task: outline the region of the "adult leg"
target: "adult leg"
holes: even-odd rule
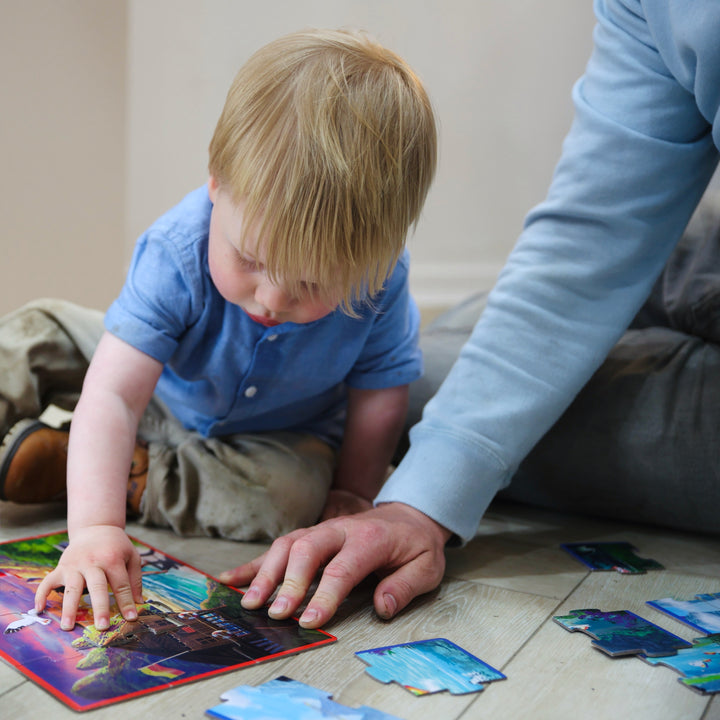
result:
[[[704,532],[720,533],[717,511],[720,501],[720,197],[710,192],[703,200],[645,304],[631,326],[558,423],[543,437],[522,465],[504,496],[545,506]]]
[[[720,346],[667,328],[629,329],[562,417],[531,451],[502,497],[550,508],[703,532],[720,533],[717,509],[720,505],[720,350]]]

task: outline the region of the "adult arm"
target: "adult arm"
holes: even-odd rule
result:
[[[112,589],[118,606],[125,619],[136,618],[135,602],[142,602],[140,560],[137,552],[125,533],[127,483],[139,419],[148,403],[163,365],[110,334],[105,332],[90,364],[71,426],[68,461],[68,521],[69,543],[55,569],[44,578],[37,590],[36,609],[43,610],[49,591],[56,587],[64,586],[61,626],[68,630],[74,627],[78,604],[86,586],[89,592],[97,628],[102,629],[109,627],[109,607],[108,584]]]
[[[716,40],[720,25],[717,7],[711,2],[644,3],[639,0],[597,0],[594,50],[585,74],[572,91],[576,114],[546,200],[529,214],[522,234],[490,296],[483,315],[438,394],[426,405],[422,421],[412,429],[410,451],[378,496],[377,502],[403,501],[432,517],[465,541],[473,537],[484,511],[498,490],[508,485],[523,458],[563,412],[614,345],[640,307],[682,233],[717,164],[720,52]]]
[[[239,570],[234,579],[252,580],[262,598],[270,585],[281,583],[279,594],[304,595],[321,563],[329,562],[306,612],[336,607],[350,588],[371,572],[400,574],[394,551],[421,539],[426,525],[397,525],[375,541],[365,536],[392,511],[411,507],[445,533],[429,532],[425,556],[437,557],[449,530],[461,541],[469,541],[494,494],[509,483],[524,456],[562,413],[607,354],[643,303],[716,168],[719,133],[717,89],[720,85],[720,19],[712,0],[655,3],[638,0],[596,0],[595,48],[585,74],[572,91],[576,114],[546,200],[528,216],[525,228],[492,293],[482,317],[443,386],[426,408],[423,419],[411,432],[411,448],[379,494],[375,509],[351,518],[353,525],[340,540],[341,530],[327,524],[277,542],[261,562]],[[440,582],[436,573],[428,569],[404,577],[403,600]],[[345,574],[342,583],[325,578],[331,569],[333,576]],[[376,592],[375,609],[387,618]],[[357,567],[346,563],[361,557]]]

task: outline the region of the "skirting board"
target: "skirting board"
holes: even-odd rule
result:
[[[477,292],[487,292],[492,288],[502,267],[502,264],[484,263],[467,264],[463,263],[420,263],[412,261],[410,267],[410,288],[416,302],[421,308],[438,307],[451,307]]]

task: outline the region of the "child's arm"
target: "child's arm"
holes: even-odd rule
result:
[[[323,520],[372,508],[372,502],[386,479],[387,471],[403,429],[407,414],[408,402],[408,385],[372,390],[349,388],[347,412],[344,436],[333,484],[323,514]]]
[[[139,555],[125,533],[127,483],[136,437],[138,422],[151,397],[162,369],[162,364],[106,332],[98,346],[86,375],[81,396],[73,416],[69,442],[68,471],[68,529],[70,541],[57,566],[41,583],[37,590],[35,604],[38,611],[44,608],[48,594],[55,587],[64,586],[64,594],[61,626],[68,630],[74,626],[78,605],[85,586],[90,593],[96,628],[105,630],[109,625],[109,606],[108,583],[112,589],[120,611],[127,620],[137,617],[135,602],[141,602],[141,575]]]

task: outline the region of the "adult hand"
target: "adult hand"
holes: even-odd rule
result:
[[[122,528],[115,526],[90,526],[75,531],[56,568],[45,577],[37,589],[35,599],[35,608],[39,613],[45,608],[47,597],[52,589],[64,586],[61,628],[68,631],[74,627],[79,603],[86,586],[90,595],[95,625],[100,631],[108,628],[110,619],[108,583],[112,589],[118,608],[126,620],[137,619],[136,603],[143,603],[142,590],[141,562],[138,552]]]
[[[355,514],[373,508],[372,502],[352,492],[338,489],[330,489],[321,520],[326,520],[345,515]]]
[[[414,598],[437,587],[442,579],[445,567],[444,546],[452,533],[421,512],[403,503],[387,503],[361,513],[327,520],[314,527],[295,531],[276,540],[268,551],[258,558],[220,576],[221,582],[239,586],[251,584],[243,599],[243,606],[249,609],[260,608],[279,586],[277,595],[269,610],[270,617],[283,619],[293,615],[304,599],[320,567],[325,566],[318,586],[300,619],[301,627],[318,628],[330,619],[353,588],[373,571],[383,576],[374,593],[374,607],[380,618],[392,618]]]

